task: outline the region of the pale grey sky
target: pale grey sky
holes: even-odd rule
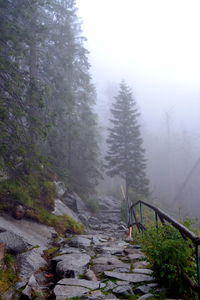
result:
[[[77,0],[78,13],[83,22],[83,35],[89,40],[85,45],[90,52],[89,60],[92,66],[91,73],[99,94],[99,102],[108,81],[119,83],[123,77],[133,89],[147,127],[160,125],[164,111],[172,110],[177,126],[183,125],[187,128],[200,128],[200,16],[200,0]]]

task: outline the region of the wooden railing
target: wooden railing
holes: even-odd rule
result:
[[[130,207],[129,212],[129,216],[132,218],[129,218],[129,226],[133,226],[135,225],[138,229],[139,230],[145,230],[144,220],[143,215],[143,206],[145,206],[149,208],[155,212],[155,218],[156,226],[158,226],[158,218],[159,218],[162,224],[169,223],[178,230],[185,239],[189,238],[192,242],[194,246],[196,259],[197,271],[198,284],[194,283],[187,275],[188,274],[183,274],[183,275],[185,279],[193,290],[197,291],[199,295],[200,295],[200,256],[199,252],[200,238],[182,224],[181,224],[176,220],[160,209],[154,206],[153,205],[140,200],[135,203]],[[139,221],[137,217],[135,209],[138,205],[139,207]]]

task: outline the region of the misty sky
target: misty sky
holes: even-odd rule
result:
[[[98,92],[98,102],[105,101],[105,90],[108,83],[118,83],[124,78],[132,88],[142,114],[144,122],[147,128],[155,128],[162,125],[164,112],[170,111],[174,119],[173,123],[177,128],[181,127],[198,132],[200,125],[200,24],[200,0],[195,0],[77,0],[78,13],[83,22],[83,34],[88,40],[85,46],[90,52],[89,60],[92,66],[91,73]]]

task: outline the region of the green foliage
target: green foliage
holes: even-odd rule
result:
[[[15,260],[13,256],[9,254],[5,254],[4,259],[4,263],[9,267],[13,266],[15,264]]]
[[[16,264],[14,257],[9,254],[5,254],[4,261],[3,259],[3,263],[0,267],[0,295],[1,295],[12,286],[16,283],[17,279],[17,275]]]
[[[41,174],[37,174],[33,175],[23,176],[13,179],[8,179],[4,181],[0,182],[0,192],[1,198],[7,202],[8,201],[19,203],[24,205],[28,207],[33,207],[36,203],[49,209],[52,209],[54,206],[54,201],[56,194],[56,189],[54,183],[46,180],[45,176]]]
[[[143,251],[145,252],[154,272],[154,274],[160,282],[164,285],[168,287],[175,292],[183,295],[184,283],[182,277],[184,271],[192,280],[196,281],[196,269],[193,249],[191,243],[183,238],[179,232],[179,231],[170,225],[164,225],[157,228],[154,226],[150,226],[143,236],[139,238],[142,245]]]
[[[94,214],[98,214],[99,210],[99,205],[98,200],[93,197],[94,198],[85,198],[85,200],[84,200],[89,211]]]

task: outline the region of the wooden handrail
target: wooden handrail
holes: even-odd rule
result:
[[[158,215],[158,216],[172,224],[175,228],[176,228],[183,234],[192,240],[192,242],[196,245],[200,245],[200,238],[191,231],[186,227],[182,224],[181,224],[173,218],[160,209],[152,205],[141,200],[138,201],[130,207],[130,211],[132,211],[134,207],[140,204],[140,203],[150,208],[155,211]]]

